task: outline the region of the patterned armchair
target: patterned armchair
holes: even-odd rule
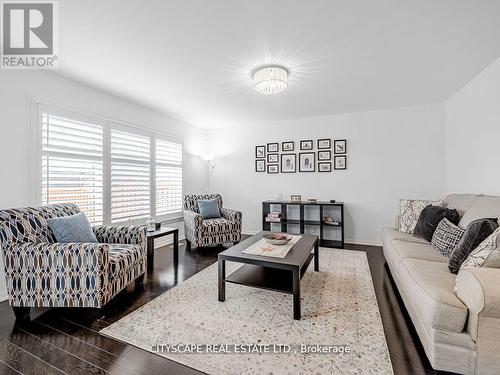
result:
[[[191,244],[197,247],[209,247],[231,242],[235,244],[241,240],[241,228],[242,216],[241,212],[224,208],[221,195],[217,194],[207,194],[203,195],[184,195],[184,219],[185,235],[187,243],[187,247],[190,248]],[[198,200],[204,200],[206,199],[217,199],[220,212],[222,217],[215,219],[204,219],[199,213],[198,204]]]
[[[44,207],[12,209],[0,211],[0,236],[9,302],[18,318],[29,314],[29,307],[87,307],[100,308],[135,279],[141,284],[146,268],[146,238],[145,227],[113,227],[99,226],[92,228],[99,243],[57,243],[45,219],[55,217],[68,216],[81,212],[77,205],[71,204],[61,204]]]

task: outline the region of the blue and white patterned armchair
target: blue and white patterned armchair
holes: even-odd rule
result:
[[[238,243],[241,239],[241,233],[242,213],[238,211],[224,208],[221,194],[207,194],[203,195],[184,195],[184,221],[185,235],[188,249],[192,245],[196,247],[210,247],[226,243]],[[215,219],[204,219],[199,213],[198,204],[198,200],[206,200],[208,199],[217,199],[220,212],[222,217]]]
[[[57,243],[47,223],[48,218],[74,215],[81,211],[75,204],[61,204],[44,207],[12,209],[0,211],[0,238],[9,302],[18,318],[29,314],[29,307],[86,307],[101,308],[118,293],[133,281],[142,282],[146,268],[146,238],[145,227],[115,227],[99,226],[92,228],[99,243]]]

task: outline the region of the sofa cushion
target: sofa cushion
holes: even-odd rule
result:
[[[215,219],[209,219],[203,220],[202,227],[204,234],[208,235],[214,233],[226,233],[233,232],[237,229],[238,223],[236,222],[232,222],[224,218],[219,218]]]
[[[417,223],[419,217],[423,209],[429,205],[436,205],[440,206],[443,201],[418,200],[408,199],[400,199],[400,209],[399,228],[400,232],[412,234]]]
[[[445,207],[441,206],[435,206],[429,205],[423,209],[414,230],[414,235],[425,239],[431,242],[433,234],[441,220],[445,218],[455,225],[459,222],[460,218],[457,210],[453,209],[449,209]]]
[[[461,239],[463,235],[465,230],[455,225],[445,218],[438,225],[434,233],[432,238],[431,245],[439,251],[443,255],[448,257],[457,245]]]
[[[456,209],[459,213],[462,218],[464,214],[481,195],[469,194],[448,194],[443,200],[443,204],[448,208],[452,209]]]
[[[468,314],[468,309],[455,294],[453,290],[455,286],[455,276],[448,271],[446,263],[429,261],[420,259],[407,258],[403,260],[399,272],[401,286],[410,297],[413,307],[417,312],[422,322],[429,328],[449,331],[458,333],[463,331],[465,326]]]
[[[393,248],[401,260],[409,258],[432,261],[442,263],[448,263],[448,258],[439,253],[437,250],[428,243],[420,243],[397,240],[394,240],[392,243]]]
[[[109,278],[113,279],[120,276],[124,272],[125,272],[136,264],[143,261],[146,257],[145,249],[141,246],[137,245],[121,244],[108,244],[109,248],[109,261],[110,265],[109,270]]]
[[[429,244],[429,242],[421,238],[417,237],[412,234],[402,232],[394,228],[390,227],[384,227],[382,230],[382,238],[385,243],[389,243],[395,240],[420,243]]]
[[[483,218],[500,218],[500,197],[490,196],[481,196],[476,200],[474,201],[470,207],[464,214],[459,223],[460,227],[466,228],[472,221]]]

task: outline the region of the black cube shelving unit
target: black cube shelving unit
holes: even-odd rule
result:
[[[264,201],[262,204],[262,215],[263,231],[271,231],[271,224],[280,225],[281,227],[281,232],[288,232],[288,225],[300,225],[300,234],[305,234],[305,226],[318,226],[320,234],[320,246],[324,247],[339,248],[344,248],[344,204],[340,202],[330,203],[332,202],[303,202],[281,201]],[[339,224],[331,224],[324,222],[324,212],[326,207],[338,207],[340,212],[340,220]],[[280,206],[281,217],[279,222],[270,222],[266,221],[267,214],[271,212],[271,206]],[[305,207],[312,207],[314,206],[319,207],[319,216],[318,220],[305,220]],[[333,228],[340,231],[340,240],[324,239],[324,228]],[[289,219],[287,216],[287,206],[298,206],[299,208],[300,215],[299,219]]]

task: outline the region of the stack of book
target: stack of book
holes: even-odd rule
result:
[[[268,213],[265,219],[266,222],[276,223],[280,223],[281,221],[281,212],[272,212]]]

